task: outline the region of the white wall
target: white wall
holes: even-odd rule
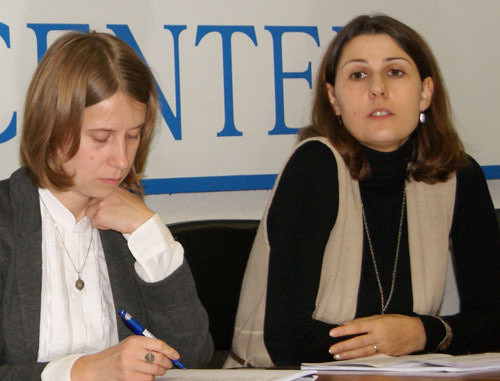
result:
[[[146,196],[146,203],[161,216],[165,223],[210,219],[260,219],[265,209],[271,192],[266,190],[260,190],[258,191],[236,191],[220,192],[198,193],[163,195],[152,195]]]
[[[488,183],[489,188],[493,201],[495,208],[500,209],[500,180],[489,180]]]
[[[211,219],[259,219],[261,218],[270,197],[270,191],[259,190],[259,191],[217,192],[164,195],[152,195],[146,196],[146,203],[162,217],[165,223]],[[500,180],[487,181],[496,208],[500,208]]]

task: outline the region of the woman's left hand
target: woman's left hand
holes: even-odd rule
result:
[[[110,229],[129,235],[155,214],[152,212],[138,196],[121,187],[117,187],[115,191],[107,197],[99,199],[97,198],[91,199],[85,213],[91,220],[92,225],[97,228],[105,230]]]
[[[386,315],[377,315],[355,319],[331,330],[330,336],[335,337],[339,337],[347,335],[360,335],[353,338],[348,339],[335,344],[330,347],[330,352],[336,360],[342,360],[368,356],[378,353],[382,353],[394,356],[406,355],[424,349],[426,340],[425,330],[422,321],[417,317],[394,314],[388,314]]]

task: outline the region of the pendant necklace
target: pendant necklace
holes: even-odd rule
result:
[[[86,264],[92,244],[93,240],[93,232],[91,229],[91,237],[89,245],[86,252],[85,258],[83,264],[79,270],[78,270],[73,261],[65,245],[64,241],[55,221],[42,198],[40,197],[41,202],[55,229],[56,233],[60,240],[62,244],[66,254],[72,266],[77,274],[78,278],[75,283],[75,288],[80,291],[85,287],[85,282],[81,278],[81,274]]]
[[[392,281],[390,291],[386,302],[385,300],[383,290],[379,273],[375,257],[375,255],[370,235],[369,233],[367,221],[364,209],[363,201],[361,199],[362,214],[364,227],[366,234],[370,252],[375,272],[377,283],[379,290],[381,302],[381,314],[383,315],[388,307],[392,297],[394,289],[396,276],[398,259],[399,255],[401,235],[402,232],[403,220],[406,203],[406,181],[404,186],[400,220],[398,233],[396,250],[392,275]]]

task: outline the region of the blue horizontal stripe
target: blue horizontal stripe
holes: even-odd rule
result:
[[[277,175],[273,174],[263,174],[261,175],[245,175],[223,176],[194,177],[186,178],[143,179],[143,184],[146,194],[162,194],[185,193],[225,191],[258,190],[267,190],[272,188],[276,179]]]
[[[277,175],[275,174],[263,174],[259,175],[245,175],[195,177],[179,178],[145,179],[143,182],[146,194],[163,194],[186,193],[226,191],[259,190],[268,190],[273,188]],[[500,165],[490,165],[486,166],[481,166],[488,180],[496,179],[500,179]]]
[[[489,180],[498,179],[500,179],[500,165],[485,165],[487,166],[482,166],[482,168],[486,178]]]

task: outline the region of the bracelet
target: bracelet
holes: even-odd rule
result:
[[[453,333],[451,328],[449,324],[444,320],[440,317],[435,318],[439,319],[444,326],[446,332],[444,337],[441,341],[436,348],[434,352],[440,352],[446,350],[449,346],[451,342],[453,337]]]

